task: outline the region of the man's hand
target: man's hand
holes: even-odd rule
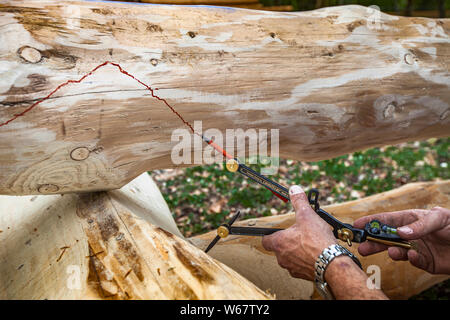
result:
[[[395,247],[391,247],[373,242],[368,241],[360,245],[358,249],[359,253],[364,256],[387,250],[390,257],[394,260],[409,260],[411,264],[419,268],[434,274],[450,274],[450,210],[440,207],[436,207],[430,210],[422,210],[416,209],[394,212],[382,213],[364,217],[359,219],[354,222],[354,227],[359,228],[364,228],[365,224],[374,219],[378,220],[386,224],[397,227],[398,236],[406,240],[415,240],[416,250],[412,249],[408,250],[403,248]]]
[[[274,251],[280,266],[287,269],[291,276],[313,281],[315,272],[314,267],[315,262],[324,249],[337,242],[330,226],[314,212],[310,206],[306,195],[299,186],[292,186],[289,191],[290,195],[290,199],[296,213],[296,221],[294,225],[287,229],[263,237],[262,243],[265,249],[270,251]],[[367,284],[367,275],[353,262],[351,258],[345,255],[341,255],[332,260],[326,269],[324,277],[336,299],[385,299],[387,298],[381,290],[368,288]]]
[[[299,185],[290,187],[290,199],[296,213],[296,221],[294,225],[284,230],[263,237],[262,243],[265,249],[271,251],[275,252],[279,265],[288,270],[291,276],[308,280],[314,280],[314,263],[325,248],[338,242],[333,234],[330,226],[314,212],[310,206],[306,195]]]

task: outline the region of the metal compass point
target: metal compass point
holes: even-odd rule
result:
[[[208,252],[221,238],[225,238],[229,235],[258,236],[262,236],[271,234],[275,232],[283,230],[284,229],[272,228],[246,227],[238,227],[232,226],[237,219],[240,215],[240,210],[231,219],[228,223],[222,224],[217,230],[217,235],[208,246],[204,252]]]
[[[235,216],[234,215],[228,223],[229,224],[224,224],[219,227],[217,231],[217,235],[208,246],[205,251],[206,254],[220,239],[220,238],[224,238],[228,236],[229,232],[228,228],[227,227],[231,226],[236,220],[239,216],[240,215],[240,211],[238,211]],[[226,232],[224,230],[225,228]]]

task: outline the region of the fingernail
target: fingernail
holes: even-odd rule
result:
[[[411,228],[407,227],[400,227],[396,230],[403,232],[402,233],[408,234],[412,234],[413,232],[413,230]]]
[[[300,186],[296,185],[292,186],[291,186],[289,191],[291,195],[293,195],[298,194],[303,192],[303,190]]]

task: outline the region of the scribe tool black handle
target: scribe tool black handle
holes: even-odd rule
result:
[[[278,231],[284,230],[285,229],[274,228],[270,228],[250,227],[237,227],[231,226],[233,227],[229,227],[230,233],[231,235],[235,235],[256,236],[260,236],[269,235]]]
[[[273,228],[247,227],[236,227],[231,225],[236,221],[240,214],[240,211],[238,211],[235,216],[233,216],[229,222],[221,225],[217,230],[217,235],[208,246],[205,251],[206,252],[212,249],[215,245],[221,238],[225,238],[229,235],[234,235],[255,236],[262,236],[271,234],[278,231],[284,230],[285,229]]]
[[[373,220],[366,224],[365,229],[358,229],[349,224],[344,223],[338,220],[322,209],[320,207],[318,200],[319,191],[316,189],[311,189],[308,193],[308,199],[310,204],[314,209],[318,215],[333,227],[333,232],[336,238],[346,242],[350,247],[353,242],[361,243],[367,240],[376,242],[392,246],[397,246],[409,249],[413,247],[413,244],[400,238],[397,233],[396,228],[382,223],[376,220]]]
[[[226,164],[226,168],[231,172],[238,172],[254,181],[263,186],[269,190],[275,195],[285,202],[289,202],[289,192],[287,188],[262,175],[241,163],[236,159],[229,159]]]
[[[350,224],[341,222],[332,215],[320,208],[319,201],[319,191],[313,188],[308,191],[308,200],[315,212],[333,228],[334,236],[351,246],[353,242],[361,243],[367,240],[382,243],[387,245],[400,246],[408,249],[412,247],[412,243],[403,240],[396,234],[396,228],[383,224],[376,220],[372,221],[362,229],[355,228]],[[229,159],[226,164],[227,169],[231,172],[238,172],[267,188],[275,195],[286,202],[290,200],[288,188],[281,185],[262,175],[241,163],[236,159]],[[208,248],[213,247],[220,237],[225,237],[229,234],[252,235],[266,235],[282,229],[272,229],[264,230],[264,228],[252,231],[240,229],[232,230],[231,224],[233,223],[239,214],[233,217],[232,223],[221,225],[218,230],[218,237],[215,238]],[[248,229],[247,227],[235,227],[242,228]]]
[[[318,202],[319,191],[313,188],[308,191],[308,200],[310,204],[318,215],[330,225],[333,229],[333,233],[335,237],[343,241],[347,242],[350,247],[352,242],[352,241],[360,243],[366,241],[366,235],[365,230],[358,229],[349,224],[344,223],[340,221],[324,210],[320,208],[319,201]]]

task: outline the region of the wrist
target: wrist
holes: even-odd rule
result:
[[[329,264],[325,273],[324,276],[325,281],[331,284],[332,284],[334,279],[342,275],[343,270],[350,270],[354,269],[356,272],[360,272],[361,270],[358,266],[349,256],[345,255],[340,255],[332,260]]]
[[[333,299],[335,298],[330,289],[330,285],[325,277],[328,269],[331,265],[333,261],[343,255],[349,257],[357,267],[361,268],[361,265],[358,259],[349,251],[345,248],[338,244],[334,244],[324,249],[317,259],[315,263],[315,284],[317,289],[322,296],[327,299]],[[335,265],[340,265],[343,263],[335,263]]]
[[[328,284],[330,290],[335,299],[368,299],[372,300],[377,299],[388,299],[381,290],[368,288],[367,283],[367,276],[350,257],[343,255],[338,257],[337,257],[330,263],[324,276],[325,279]]]

